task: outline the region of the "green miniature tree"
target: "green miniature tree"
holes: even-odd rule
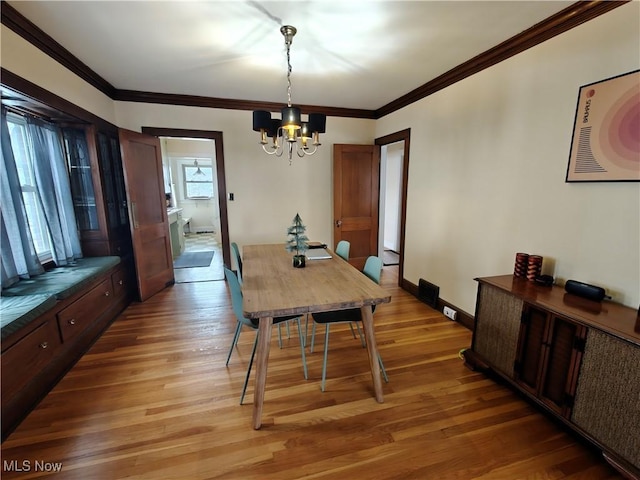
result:
[[[286,249],[290,252],[295,252],[297,256],[303,255],[308,248],[308,237],[305,235],[306,227],[302,222],[301,218],[298,213],[297,213],[293,220],[292,226],[288,227],[287,233],[290,238],[287,242]]]

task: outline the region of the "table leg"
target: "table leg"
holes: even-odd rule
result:
[[[256,365],[256,372],[254,392],[253,426],[256,430],[261,428],[261,420],[267,373],[267,367],[270,348],[273,320],[272,316],[259,319],[257,352]]]
[[[368,351],[369,359],[376,400],[380,403],[384,402],[380,369],[378,361],[378,354],[375,336],[372,308],[371,306],[363,306],[361,309],[362,322]]]

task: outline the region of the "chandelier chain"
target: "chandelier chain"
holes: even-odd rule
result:
[[[288,103],[288,107],[292,107],[291,93],[292,89],[291,84],[291,78],[292,68],[290,60],[290,42],[286,42],[287,58],[287,63],[288,67],[287,74],[287,81],[288,85],[287,89]]]

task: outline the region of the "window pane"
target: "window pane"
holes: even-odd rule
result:
[[[34,173],[32,167],[30,144],[27,134],[25,121],[20,116],[8,115],[7,120],[12,149],[14,156],[21,186],[22,195],[36,252],[41,261],[51,260],[51,245],[45,218],[41,205],[38,199]]]
[[[185,174],[185,178],[187,182],[195,181],[202,182],[212,182],[212,167],[204,167],[184,166]]]
[[[213,197],[213,186],[211,182],[207,183],[186,182],[186,192],[188,198],[200,197],[204,197],[209,198]]]
[[[211,166],[183,165],[184,180],[185,188],[185,198],[213,198],[213,169]]]

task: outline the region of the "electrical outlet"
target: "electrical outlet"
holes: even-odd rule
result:
[[[456,320],[457,312],[454,310],[446,306],[444,306],[443,312],[445,316],[451,319],[452,320]]]

